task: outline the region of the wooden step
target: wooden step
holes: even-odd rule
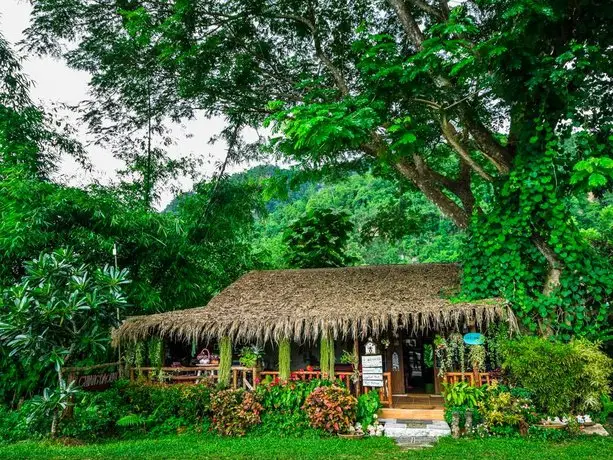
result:
[[[390,419],[415,420],[438,420],[436,421],[444,420],[444,409],[412,409],[390,408],[382,408],[378,414],[379,418]]]

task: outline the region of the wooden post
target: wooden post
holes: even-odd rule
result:
[[[259,371],[257,366],[255,367],[254,367],[252,371],[253,381],[253,386],[254,390],[256,389],[258,384],[259,378]]]
[[[234,368],[232,372],[233,376],[233,389],[237,389],[238,381],[238,371],[235,369]]]
[[[225,336],[220,339],[220,361],[218,375],[218,383],[227,387],[230,383],[231,372],[232,362],[232,343],[230,337]]]
[[[289,380],[291,372],[291,344],[289,339],[285,338],[279,342],[278,356],[279,366],[278,364],[279,378],[281,381],[285,381]]]
[[[354,353],[357,358],[357,364],[359,370],[360,362],[360,354],[359,345],[359,341],[356,337],[356,339],[354,339]],[[357,382],[355,382],[355,389],[356,397],[359,397],[361,392],[361,380],[358,378]]]

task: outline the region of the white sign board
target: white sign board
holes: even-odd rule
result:
[[[362,384],[363,386],[368,387],[383,387],[383,377],[382,375],[370,374],[365,374],[367,375],[363,375]]]
[[[381,367],[374,367],[370,368],[362,368],[362,372],[365,374],[382,374],[383,372],[383,368]]]
[[[383,387],[383,361],[381,355],[373,355],[369,356],[361,356],[362,366],[362,385],[366,387]]]
[[[363,356],[361,357],[362,361],[362,367],[382,367],[383,364],[382,359],[382,355],[373,355],[371,356]]]

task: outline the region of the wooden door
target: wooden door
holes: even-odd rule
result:
[[[387,350],[386,358],[387,364],[387,370],[391,372],[391,376],[392,394],[405,394],[404,362],[402,340],[402,333],[400,332],[398,337],[392,339],[390,345]]]

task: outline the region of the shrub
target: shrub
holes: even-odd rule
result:
[[[539,417],[537,415],[531,400],[527,397],[525,391],[518,391],[514,392],[505,387],[496,385],[488,386],[483,397],[478,403],[479,414],[483,422],[483,426],[490,434],[506,434],[517,432],[523,435],[527,434],[529,425],[537,421]]]
[[[364,427],[371,425],[374,423],[377,413],[382,406],[378,391],[370,391],[370,392],[360,395],[357,400],[357,406],[356,417],[358,422]]]
[[[28,439],[40,439],[49,433],[51,421],[46,417],[37,417],[33,419],[29,417],[32,410],[30,406],[30,402],[26,401],[18,410],[12,410],[7,407],[0,405],[0,441],[5,442],[15,442]]]
[[[264,410],[285,413],[291,413],[302,412],[302,408],[309,394],[316,388],[322,386],[330,386],[332,383],[326,380],[313,379],[309,381],[293,380],[285,382],[279,381],[268,384],[262,384],[258,386],[256,392]]]
[[[298,437],[302,438],[307,437],[320,437],[322,433],[310,426],[309,419],[304,411],[288,413],[286,412],[264,411],[261,417],[261,424],[257,425],[253,430],[253,434],[266,436],[271,435],[275,437]]]
[[[218,391],[211,396],[211,401],[212,419],[211,428],[218,432],[219,434],[227,436],[244,436],[249,428],[261,422],[260,415],[263,406],[257,401],[255,394],[247,392],[241,389],[237,390],[227,389]]]
[[[599,344],[590,342],[584,339],[577,339],[565,344],[544,338],[532,337],[523,338],[508,342],[503,348],[504,361],[503,367],[508,374],[509,381],[513,384],[528,389],[533,395],[533,400],[539,409],[549,415],[562,415],[573,413],[599,410],[601,406],[601,396],[609,392],[608,380],[613,370],[613,360],[600,351]]]
[[[190,424],[200,423],[209,413],[211,404],[212,383],[208,382],[194,385],[190,384],[183,384],[167,385],[152,383],[136,383],[130,384],[122,391],[133,413],[155,417],[149,422],[153,424],[160,424],[172,417],[178,417],[184,419]]]
[[[107,390],[99,392],[89,392],[85,393],[75,403],[72,417],[64,419],[61,425],[61,435],[82,439],[90,440],[102,437],[108,437],[117,434],[116,427],[116,423],[117,419],[130,412],[130,407],[117,388],[111,388]]]
[[[443,384],[445,404],[446,406],[463,407],[472,409],[476,408],[478,404],[484,397],[484,388],[472,386],[465,382],[459,382],[452,384]]]
[[[347,389],[336,385],[328,387],[319,387],[313,390],[308,396],[303,407],[307,414],[312,427],[332,433],[343,433],[348,431],[350,426],[354,424],[356,420],[356,410],[357,402],[356,398],[351,395]]]

